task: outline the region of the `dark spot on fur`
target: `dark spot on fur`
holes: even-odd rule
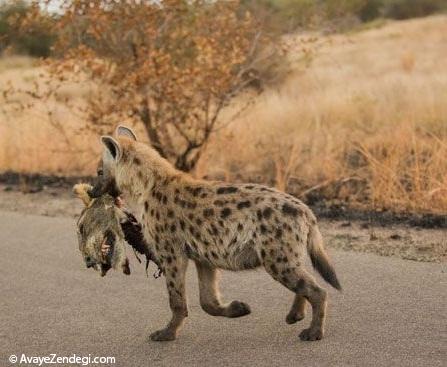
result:
[[[275,237],[278,239],[279,239],[281,238],[283,233],[281,229],[279,228],[276,229]]]
[[[238,190],[238,188],[233,186],[229,186],[225,187],[221,187],[217,189],[216,193],[219,194],[229,194],[236,193]]]
[[[271,217],[272,213],[273,212],[271,208],[268,207],[263,210],[263,214],[264,218],[269,219]]]
[[[240,222],[237,227],[238,232],[239,231],[242,231],[243,230],[243,226]]]
[[[170,208],[167,213],[168,218],[173,218],[174,217],[174,213]]]
[[[214,224],[211,224],[211,226],[212,234],[217,236],[219,233],[218,229],[217,228]]]
[[[271,270],[273,274],[277,275],[278,274],[278,270],[275,264],[271,264],[270,267]]]
[[[141,161],[138,157],[134,157],[133,161],[135,165],[141,165]]]
[[[242,201],[237,204],[237,209],[249,208],[251,205],[250,201]]]
[[[267,227],[263,224],[262,223],[260,227],[261,233],[265,234],[267,231]]]
[[[197,225],[200,226],[201,226],[203,222],[202,219],[198,218],[196,220]]]
[[[203,212],[204,217],[207,218],[213,215],[214,215],[214,209],[210,208],[206,209],[204,209]]]
[[[262,220],[262,212],[259,208],[257,211],[257,216],[258,220]]]
[[[221,200],[215,200],[214,203],[214,205],[219,206],[221,206],[225,205],[225,202]]]
[[[172,257],[170,256],[169,255],[166,259],[168,263],[168,264],[172,263]]]
[[[173,234],[176,230],[176,228],[175,224],[171,224],[170,229],[170,230]]]
[[[218,259],[218,256],[216,252],[212,251],[211,250],[211,255],[216,259]]]
[[[292,206],[287,203],[285,203],[282,208],[282,212],[286,215],[293,216],[297,216],[298,214],[298,209]]]
[[[261,257],[264,259],[266,257],[266,253],[264,249],[262,249],[261,252]]]
[[[180,220],[179,223],[182,230],[186,229],[185,228],[185,222],[182,220]]]
[[[144,206],[146,213],[148,211],[149,207],[148,201],[146,201],[144,202]]]
[[[171,288],[174,288],[175,286],[173,281],[169,281],[169,282],[168,286]]]
[[[196,188],[191,187],[187,187],[186,190],[195,197],[197,197],[200,193],[202,190],[202,188],[200,187],[194,187]]]
[[[221,213],[221,217],[224,219],[228,217],[230,214],[231,216],[231,209],[229,208],[224,208]]]
[[[247,189],[249,189],[249,190],[254,188],[254,186],[252,185],[248,185],[244,187]]]

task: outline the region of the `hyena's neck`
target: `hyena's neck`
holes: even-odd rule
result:
[[[129,197],[134,204],[141,205],[146,201],[159,195],[158,193],[164,193],[164,195],[168,195],[184,182],[194,182],[195,180],[187,174],[176,169],[166,160],[158,155],[155,151],[134,149],[124,154],[124,163],[120,172],[121,180],[121,188]]]

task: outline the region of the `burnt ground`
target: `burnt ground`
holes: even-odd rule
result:
[[[319,219],[320,225],[327,247],[351,251],[372,253],[384,256],[392,256],[410,260],[429,262],[447,262],[447,216],[425,215],[395,214],[387,212],[371,212],[351,210],[340,205],[328,205],[322,202],[318,202],[311,206]],[[12,173],[5,173],[0,176],[0,210],[55,217],[74,217],[79,214],[82,208],[81,202],[72,195],[71,190],[72,185],[78,182],[90,181],[89,177],[78,177],[68,178],[53,176],[29,175],[25,176]]]

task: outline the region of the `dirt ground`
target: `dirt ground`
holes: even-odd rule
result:
[[[365,221],[349,220],[320,219],[320,226],[327,247],[350,251],[374,253],[383,256],[391,256],[411,260],[427,262],[447,262],[447,229],[427,229],[401,224],[390,224],[385,226]],[[34,193],[22,193],[17,186],[0,184],[0,211],[11,211],[55,217],[65,216],[76,217],[82,209],[82,203],[72,195],[70,189],[59,187],[50,187]]]

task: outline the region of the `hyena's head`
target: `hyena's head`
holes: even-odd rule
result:
[[[139,197],[153,186],[156,180],[165,177],[180,174],[166,159],[162,158],[156,150],[147,144],[137,141],[134,133],[128,128],[119,125],[116,131],[115,138],[110,136],[101,136],[101,142],[104,146],[102,157],[98,174],[99,178],[95,186],[90,193],[92,197],[98,197],[107,192],[114,192],[118,193],[122,192],[129,195],[127,199],[132,200]]]
[[[108,270],[112,268],[116,269],[120,269],[126,274],[130,274],[129,262],[125,253],[125,246],[124,235],[120,226],[120,218],[123,214],[120,209],[116,207],[114,198],[107,193],[95,199],[88,195],[93,186],[86,184],[79,184],[74,186],[73,191],[83,202],[86,206],[81,215],[77,223],[77,229],[79,250],[87,268],[92,268],[100,272],[101,276],[105,276]],[[106,255],[101,250],[104,243],[111,247]]]
[[[123,148],[119,140],[123,138],[128,142],[136,142],[136,137],[132,130],[123,126],[119,126],[116,131],[117,140],[109,136],[102,136],[101,141],[104,147],[101,160],[98,165],[97,174],[97,178],[94,186],[89,193],[91,197],[96,198],[106,193],[116,197],[120,195],[121,191],[119,186],[120,176],[126,176],[126,172],[121,172],[126,169],[126,164],[123,164]]]

